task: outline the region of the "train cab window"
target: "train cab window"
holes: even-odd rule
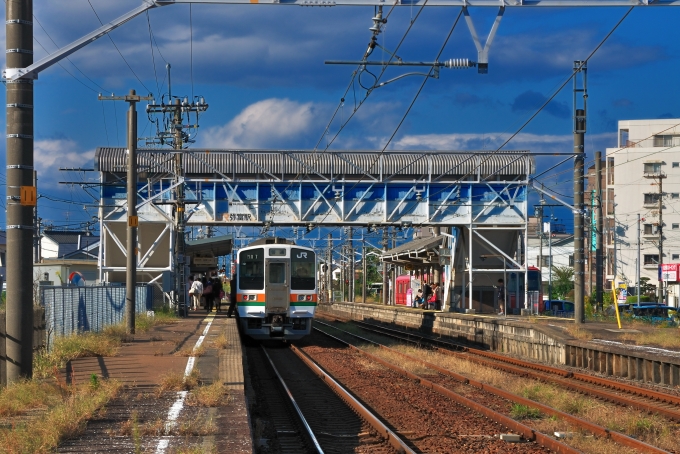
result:
[[[268,281],[271,284],[284,284],[286,281],[286,263],[270,263],[268,273],[269,278]]]
[[[291,248],[291,289],[296,290],[314,290],[316,287],[316,272],[315,267],[316,261],[314,252],[308,250],[296,248]]]
[[[260,290],[264,289],[264,248],[258,248],[242,251],[239,254],[239,269],[238,274],[239,284],[239,288],[243,290]]]

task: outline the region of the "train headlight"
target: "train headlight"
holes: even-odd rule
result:
[[[256,299],[256,295],[250,295],[249,298],[251,301],[255,301]]]
[[[298,301],[304,301],[305,297],[304,295],[298,295]]]

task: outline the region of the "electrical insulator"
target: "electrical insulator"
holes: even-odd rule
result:
[[[462,59],[450,59],[444,62],[444,66],[448,68],[460,69],[463,68],[469,68],[475,66],[475,62],[470,62],[469,59],[465,59],[461,58]]]

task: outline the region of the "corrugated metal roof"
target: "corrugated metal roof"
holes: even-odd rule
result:
[[[340,178],[344,176],[369,174],[381,176],[383,180],[392,176],[453,175],[463,175],[480,173],[484,175],[495,173],[499,175],[524,175],[535,171],[534,159],[527,150],[498,152],[480,151],[391,151],[382,153],[378,151],[329,151],[319,152],[299,150],[198,150],[184,150],[184,169],[186,174],[207,175],[221,173],[229,176],[236,175],[242,178],[249,175],[291,176],[309,174],[320,174],[326,177]],[[172,168],[171,157],[172,150],[151,150],[139,149],[137,161],[139,170],[154,173],[170,172]],[[102,147],[97,149],[95,157],[95,169],[104,172],[124,172],[126,165],[126,149]],[[529,155],[529,169],[526,169],[526,155]]]

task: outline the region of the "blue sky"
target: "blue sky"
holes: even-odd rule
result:
[[[59,185],[58,181],[77,181],[95,176],[55,171],[59,167],[92,167],[96,146],[124,146],[126,104],[97,101],[97,92],[124,94],[132,87],[141,93],[165,91],[165,62],[172,64],[173,95],[203,95],[211,107],[202,117],[197,147],[314,148],[350,80],[353,67],[324,65],[324,60],[360,60],[370,39],[372,7],[303,8],[292,6],[246,5],[193,5],[191,30],[188,5],[174,5],[153,9],[110,34],[127,63],[106,36],[41,74],[35,85],[35,155],[39,176],[39,216],[57,226],[76,227],[96,214],[95,201],[76,186]],[[507,8],[489,55],[489,75],[480,75],[474,70],[442,70],[439,80],[430,79],[389,147],[400,149],[494,149],[511,136],[570,75],[574,60],[586,58],[626,12],[626,8]],[[680,69],[680,8],[637,7],[588,63],[588,132],[585,143],[589,163],[595,150],[615,146],[617,120],[680,117],[678,73]],[[382,149],[414,97],[423,79],[409,77],[374,91],[332,146],[337,149]],[[35,3],[36,28],[35,59],[46,55],[41,45],[52,51],[97,28],[99,23],[87,0],[54,0]],[[572,82],[505,148],[568,152],[572,149]],[[430,61],[435,58],[458,12],[457,8],[425,7],[397,54],[406,61]],[[378,42],[389,49],[394,49],[419,9],[399,6],[392,14]],[[441,57],[477,59],[477,52],[462,17]],[[102,21],[111,20],[139,5],[139,0],[90,0]],[[540,179],[548,185],[568,194],[571,188],[569,163]],[[470,8],[478,33],[485,38],[497,12],[496,8]],[[348,95],[339,116],[346,119],[366,91],[357,85]],[[139,136],[152,134],[140,104]],[[390,69],[384,81],[405,71]],[[149,23],[155,39],[152,58]],[[329,130],[334,135],[340,124],[336,121]],[[386,58],[378,48],[372,58]],[[539,158],[539,170],[550,162]],[[563,220],[570,225],[569,213],[565,211]]]

